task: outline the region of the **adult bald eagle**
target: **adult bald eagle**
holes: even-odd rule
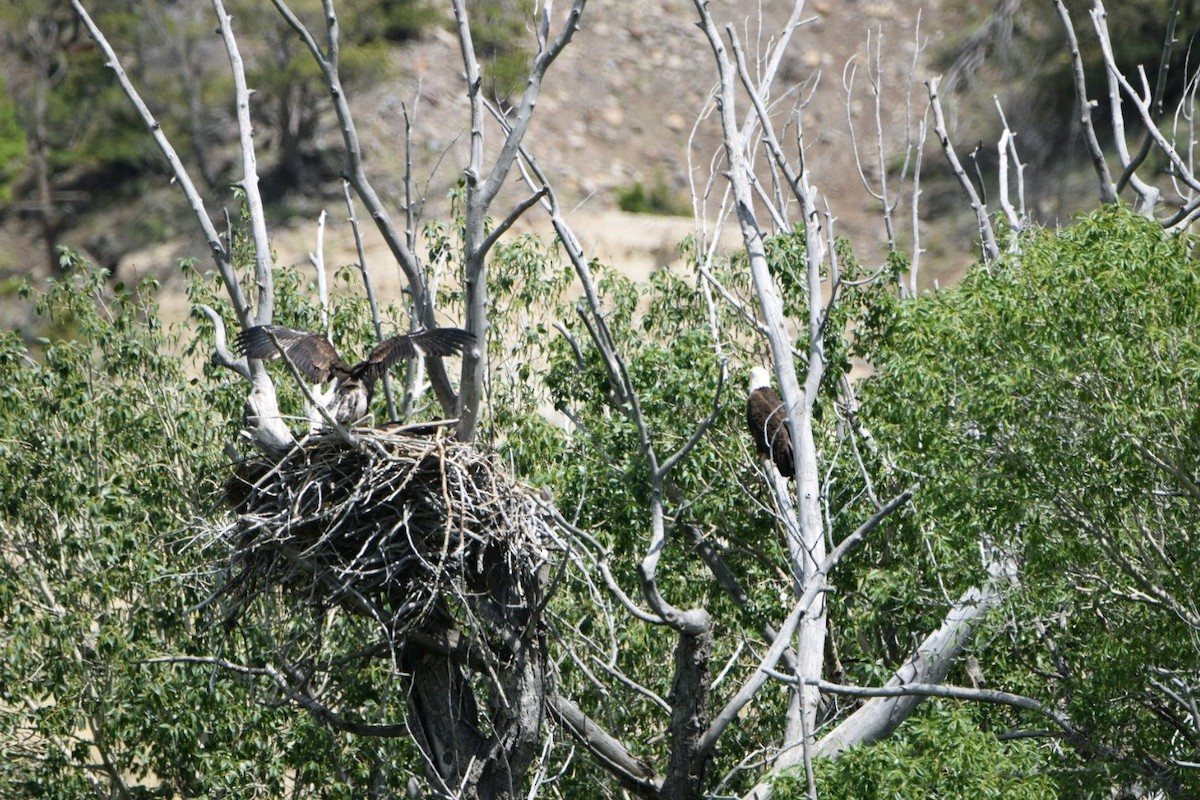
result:
[[[753,367],[750,373],[749,390],[747,405],[747,422],[758,453],[762,457],[770,457],[780,473],[786,478],[794,479],[794,465],[793,448],[785,409],[779,395],[771,386],[770,372],[761,367]]]
[[[375,347],[366,359],[354,365],[346,363],[324,335],[270,325],[248,328],[237,336],[235,349],[250,358],[269,359],[279,358],[281,348],[302,375],[315,383],[335,382],[332,400],[326,405],[330,413],[339,423],[350,424],[366,416],[376,381],[392,366],[404,359],[416,356],[445,356],[458,353],[476,337],[460,328],[439,328],[388,338]]]

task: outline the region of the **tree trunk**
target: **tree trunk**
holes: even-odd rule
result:
[[[698,634],[681,633],[675,655],[675,675],[670,700],[672,715],[670,727],[671,745],[669,765],[660,796],[664,800],[697,800],[704,796],[704,785],[709,759],[706,755],[697,756],[697,749],[701,738],[708,725],[709,670],[712,642],[712,629],[710,624]]]
[[[478,709],[473,690],[462,669],[445,657],[419,650],[411,646],[405,649],[402,663],[407,680],[406,689],[410,714],[409,730],[426,760],[426,772],[435,796],[448,796],[461,789],[463,798],[476,798],[479,766],[472,757],[482,749],[484,737],[477,727]]]
[[[488,681],[486,716],[484,720],[469,671],[449,654],[431,652],[410,644],[403,657],[412,735],[426,758],[426,771],[436,796],[489,800],[511,800],[524,795],[524,778],[540,749],[547,708],[546,649],[539,620],[542,598],[538,577],[511,568],[506,560],[507,549],[501,542],[483,552],[481,570],[468,578],[469,612],[485,626],[490,644],[477,640],[474,647],[491,649],[490,666],[480,671],[478,681]],[[449,632],[455,626],[448,603],[443,599],[433,618]]]

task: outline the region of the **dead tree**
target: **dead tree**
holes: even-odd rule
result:
[[[389,658],[401,677],[395,691],[408,702],[408,722],[399,726],[357,723],[323,703],[313,685],[322,669],[316,662],[280,650],[277,667],[264,671],[286,695],[329,725],[365,735],[411,736],[424,757],[427,782],[439,796],[506,798],[521,794],[550,714],[592,742],[591,723],[570,702],[556,699],[540,620],[548,571],[563,550],[536,503],[483,452],[473,447],[485,375],[488,252],[502,234],[542,196],[537,190],[484,236],[484,224],[528,127],[542,78],[579,25],[586,1],[577,0],[551,36],[554,20],[548,7],[537,25],[537,51],[526,90],[511,120],[500,114],[504,144],[495,164],[484,165],[485,112],[465,2],[454,3],[471,107],[471,153],[467,171],[467,325],[480,343],[466,356],[459,396],[439,359],[430,362],[430,378],[445,415],[462,414],[457,442],[443,425],[423,433],[347,429],[331,417],[301,381],[302,389],[328,428],[298,440],[279,411],[275,386],[260,360],[234,357],[227,346],[226,322],[214,309],[204,309],[216,329],[214,359],[248,381],[245,426],[253,451],[238,462],[227,488],[238,517],[216,534],[231,547],[230,577],[220,593],[231,600],[231,622],[249,604],[277,590],[307,606],[318,620],[336,612],[360,616],[375,624],[375,658]],[[244,295],[227,238],[219,234],[187,170],[81,2],[72,0],[75,11],[103,49],[116,76],[167,159],[203,231],[241,330],[274,322],[273,267],[250,124],[252,89],[247,83],[231,18],[219,0],[211,0],[234,76],[242,174],[258,294],[254,304]],[[425,328],[435,327],[434,300],[423,266],[370,183],[338,71],[339,27],[333,2],[323,2],[322,44],[283,0],[274,0],[279,12],[308,48],[326,79],[345,144],[345,178],[377,226],[409,281],[414,320]],[[608,746],[611,761],[623,766],[633,784],[647,780],[646,768]],[[245,667],[213,659],[234,671]]]

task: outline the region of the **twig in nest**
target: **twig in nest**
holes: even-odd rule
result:
[[[278,461],[252,460],[238,464],[225,489],[239,516],[219,533],[233,547],[233,566],[227,587],[239,607],[272,587],[283,587],[318,610],[336,605],[381,622],[394,641],[456,597],[475,615],[482,613],[511,632],[519,632],[541,608],[543,567],[550,561],[551,524],[530,490],[513,481],[488,454],[443,436],[415,436],[410,431],[358,429],[353,447],[335,435],[314,435]]]

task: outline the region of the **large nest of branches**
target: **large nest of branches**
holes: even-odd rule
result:
[[[492,457],[441,434],[430,437],[374,430],[355,430],[353,444],[331,434],[311,437],[277,459],[263,458],[241,462],[226,484],[227,496],[238,515],[221,533],[233,545],[233,563],[226,590],[238,607],[265,591],[280,586],[316,610],[337,606],[377,619],[396,638],[456,597],[474,605],[472,598],[488,598],[488,606],[530,610],[538,605],[555,536],[531,490],[515,482]]]

